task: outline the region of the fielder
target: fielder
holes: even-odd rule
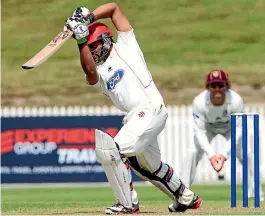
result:
[[[228,74],[222,70],[213,70],[207,74],[206,79],[205,90],[193,99],[194,138],[194,144],[189,150],[185,162],[185,171],[182,172],[181,176],[184,184],[189,188],[193,182],[196,172],[196,168],[204,153],[207,155],[213,168],[218,172],[222,169],[225,160],[229,157],[231,148],[230,127],[230,115],[234,113],[242,113],[244,105],[241,96],[231,89],[231,85],[229,79]],[[248,147],[249,177],[248,187],[249,189],[249,197],[254,197],[254,183],[253,179],[254,171],[254,154]],[[224,144],[224,151],[217,154],[210,144],[212,140],[217,134],[224,136],[228,143]],[[236,135],[237,145],[237,157],[242,165],[241,125],[241,121],[237,121],[237,127],[238,127]],[[264,193],[261,192],[261,200],[264,200]]]
[[[200,197],[183,185],[171,166],[161,161],[161,156],[157,136],[164,129],[168,115],[163,99],[155,84],[152,79],[151,73],[148,69],[142,52],[135,37],[134,31],[126,17],[115,2],[99,6],[91,13],[86,7],[76,8],[72,17],[68,18],[66,26],[72,30],[79,47],[81,65],[86,76],[86,80],[89,85],[100,88],[103,94],[109,97],[117,108],[126,112],[123,122],[123,126],[114,139],[103,131],[96,130],[95,134],[96,138],[96,151],[97,159],[102,165],[115,196],[116,201],[115,205],[106,209],[106,214],[131,214],[139,212],[139,204],[136,192],[131,181],[130,167],[142,178],[151,182],[169,196],[174,202],[169,211],[182,212],[188,209],[195,209],[200,207],[203,201]],[[105,18],[110,18],[117,31],[117,43],[113,42],[113,34],[105,24],[94,21]]]

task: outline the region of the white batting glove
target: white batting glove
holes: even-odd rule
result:
[[[72,17],[73,17],[83,20],[85,23],[90,24],[97,20],[96,19],[95,15],[92,13],[91,13],[89,9],[85,7],[80,7],[76,8],[74,12]]]
[[[81,44],[86,42],[87,41],[86,37],[89,35],[88,26],[88,25],[82,18],[80,19],[76,17],[72,16],[73,17],[68,18],[66,22],[66,27],[73,31],[74,37],[77,40],[78,44]]]
[[[90,10],[88,8],[84,7],[80,7],[76,8],[73,14],[73,18],[74,17],[82,18],[81,17],[87,18],[90,13]]]

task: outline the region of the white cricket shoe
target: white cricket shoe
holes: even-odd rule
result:
[[[134,203],[132,209],[124,207],[122,204],[116,203],[118,204],[115,204],[111,207],[106,208],[105,213],[109,215],[127,214],[136,214],[140,213],[139,208],[139,203],[135,204]]]
[[[174,203],[169,205],[168,208],[169,212],[184,212],[188,209],[196,209],[201,207],[203,203],[203,199],[197,195],[195,193],[195,195],[192,201],[189,206],[183,205],[184,204]]]

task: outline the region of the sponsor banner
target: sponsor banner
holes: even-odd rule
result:
[[[115,136],[120,129],[123,116],[67,116],[63,117],[26,117],[2,118],[1,127],[1,183],[24,183],[53,182],[103,182],[107,181],[104,171],[101,165],[97,163],[95,152],[95,129],[101,129],[109,133],[110,135]],[[139,180],[136,176],[132,176],[134,180]]]

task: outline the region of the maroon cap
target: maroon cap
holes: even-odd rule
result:
[[[221,82],[226,83],[230,89],[230,83],[229,78],[227,73],[222,70],[218,69],[216,69],[211,71],[207,74],[206,79],[206,89],[208,86],[208,84],[212,83]]]

